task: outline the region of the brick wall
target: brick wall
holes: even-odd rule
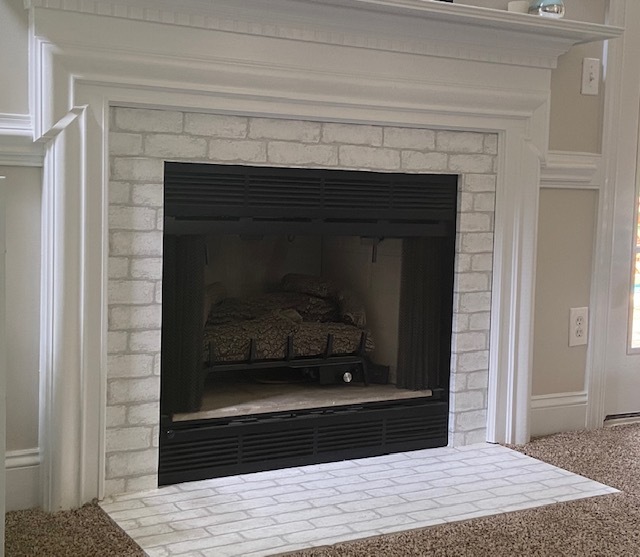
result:
[[[109,251],[109,308],[106,461],[106,494],[146,489],[157,486],[159,415],[162,245],[163,166],[165,160],[257,164],[272,166],[318,167],[418,173],[460,173],[458,204],[459,208],[452,353],[450,442],[458,446],[486,440],[486,422],[493,235],[496,175],[497,135],[491,134],[231,116],[114,107],[110,113]]]

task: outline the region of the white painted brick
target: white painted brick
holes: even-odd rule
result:
[[[120,353],[127,350],[128,342],[128,333],[123,331],[121,332],[117,332],[109,331],[107,337],[107,352],[110,354]]]
[[[119,427],[125,425],[126,421],[126,406],[107,406],[106,411],[106,428],[112,428]]]
[[[453,332],[465,332],[469,330],[469,316],[464,314],[454,314],[452,329]]]
[[[159,376],[160,376],[161,370],[161,362],[162,358],[160,353],[155,355],[154,364],[154,375]]]
[[[305,143],[317,143],[321,135],[321,124],[317,122],[290,120],[262,118],[251,118],[249,124],[249,137],[255,139],[268,139],[298,141]]]
[[[115,124],[117,129],[121,130],[147,132],[171,132],[178,133],[182,131],[182,125],[183,117],[182,112],[162,110],[152,110],[136,108],[135,109],[123,108],[115,108]]]
[[[122,428],[107,429],[106,436],[106,446],[108,451],[125,451],[145,449],[151,447],[151,429],[146,427],[126,427]]]
[[[384,130],[384,138],[383,145],[387,147],[418,150],[433,150],[435,147],[435,132],[430,130],[405,128],[386,127]]]
[[[161,348],[161,330],[152,330],[150,331],[135,331],[130,333],[129,348],[134,352],[159,352]]]
[[[468,254],[457,253],[455,263],[455,269],[457,273],[465,272],[472,270],[472,256]]]
[[[453,408],[456,413],[472,410],[481,410],[485,408],[484,401],[484,394],[480,391],[467,391],[458,393],[454,399]]]
[[[490,312],[480,312],[482,313],[471,314],[469,320],[469,328],[472,330],[483,330],[487,331],[490,330]]]
[[[109,135],[109,152],[111,156],[116,155],[134,156],[142,154],[142,135],[129,133],[115,132],[111,132]]]
[[[492,220],[489,214],[481,213],[470,213],[466,212],[461,215],[459,221],[459,232],[492,232]]]
[[[159,304],[163,303],[162,302],[162,282],[158,281],[155,286],[155,302]]]
[[[247,131],[247,118],[232,116],[197,113],[185,113],[185,120],[184,124],[185,132],[190,134],[210,137],[231,138],[239,139],[246,137]]]
[[[430,153],[422,153],[414,151],[402,151],[402,168],[409,170],[438,171],[443,171],[447,169],[447,154],[439,153],[434,152]]]
[[[301,144],[285,142],[271,141],[268,145],[268,161],[278,164],[297,165],[315,164],[327,166],[333,166],[337,164],[338,160],[338,154],[337,147],[328,145]]]
[[[498,151],[498,138],[497,134],[486,134],[484,140],[484,152],[492,155],[496,155]]]
[[[162,247],[163,237],[162,232],[156,231],[135,232],[123,231],[112,232],[110,235],[110,255],[121,255],[162,256]]]
[[[479,254],[471,256],[471,270],[476,271],[492,271],[493,267],[493,257],[491,253],[485,254]]]
[[[436,147],[438,151],[442,151],[458,153],[483,153],[484,147],[484,134],[471,132],[462,132],[438,131],[436,141]]]
[[[127,278],[129,273],[129,259],[125,257],[110,257],[108,261],[108,275],[110,279]]]
[[[156,226],[157,230],[162,231],[163,231],[164,227],[164,220],[163,209],[161,206],[157,211],[157,222]]]
[[[486,427],[487,412],[485,408],[481,410],[477,410],[466,412],[460,412],[456,414],[455,418],[456,430],[465,432],[483,428]]]
[[[487,370],[488,364],[489,353],[486,349],[482,351],[470,352],[457,355],[457,364],[459,372],[469,372],[483,370]]]
[[[465,445],[472,445],[483,442],[487,442],[487,438],[486,425],[485,427],[471,431],[465,433]]]
[[[467,213],[475,211],[473,207],[474,201],[474,194],[472,193],[462,191],[458,195],[457,201],[458,207],[458,211],[462,213]]]
[[[146,491],[150,489],[158,488],[158,480],[156,474],[147,475],[129,478],[126,479],[126,492],[137,492]]]
[[[109,208],[109,226],[111,230],[119,229],[132,230],[153,230],[156,226],[156,210],[143,207],[113,206]]]
[[[164,174],[164,161],[159,159],[141,158],[113,158],[113,169],[112,178],[115,180],[125,181],[150,182],[158,183],[163,182]]]
[[[110,309],[109,326],[109,330],[144,329],[155,329],[161,327],[161,306],[157,305],[141,306],[137,307],[125,306],[114,307]]]
[[[145,354],[139,354],[135,355],[129,354],[122,355],[109,355],[107,360],[108,364],[108,373],[110,378],[125,377],[146,377],[153,374],[153,356]]]
[[[467,173],[464,178],[464,182],[465,190],[472,192],[495,192],[496,188],[496,175],[482,175]],[[471,172],[470,170],[465,172]]]
[[[126,420],[129,425],[154,425],[158,423],[160,414],[160,406],[158,401],[153,402],[133,405],[128,407],[128,410]]]
[[[340,147],[339,152],[340,163],[345,166],[355,168],[386,169],[395,169],[399,168],[400,162],[400,156],[398,151],[385,148],[367,147],[346,145]]]
[[[131,260],[131,277],[137,279],[141,279],[160,280],[162,277],[162,258],[135,258]]]
[[[159,378],[154,376],[153,377],[130,379],[116,379],[108,381],[108,404],[113,405],[134,402],[150,402],[157,401],[159,396]]]
[[[323,125],[322,137],[322,141],[326,143],[339,143],[357,145],[380,146],[382,142],[383,128],[378,126],[349,124],[332,124],[328,123]]]
[[[129,204],[131,197],[131,184],[125,182],[111,181],[108,186],[109,188],[108,195],[110,204]]]
[[[486,389],[488,386],[488,371],[479,371],[477,372],[469,373],[467,377],[467,383],[469,389]]]
[[[470,292],[487,291],[489,288],[489,276],[485,273],[475,273],[468,272],[464,273],[456,274],[456,279],[455,288],[457,292]]]
[[[245,163],[254,162],[265,162],[267,158],[266,151],[266,145],[264,142],[251,140],[210,140],[208,155],[210,160],[219,161],[236,161]]]
[[[154,298],[154,292],[155,286],[153,282],[137,280],[110,280],[108,284],[108,299],[110,304],[147,304],[153,302]]]
[[[206,156],[207,148],[207,140],[203,138],[199,138],[182,135],[153,134],[155,135],[149,135],[145,138],[144,151],[146,155],[153,157],[158,157],[169,158],[173,160],[185,158],[193,158],[202,159]]]
[[[121,478],[116,479],[105,479],[105,496],[115,495],[121,493],[125,491],[125,480]]]
[[[134,205],[149,207],[160,207],[164,204],[163,188],[163,184],[135,184],[132,189],[132,194],[131,198]]]
[[[493,171],[493,165],[494,157],[482,154],[467,154],[463,155],[453,154],[449,156],[449,169],[454,172],[467,172],[488,173]]]
[[[455,373],[450,376],[450,391],[453,393],[458,393],[463,392],[468,390],[467,383],[467,379],[466,375],[462,374],[455,374]]]
[[[129,476],[147,474],[152,474],[157,472],[157,467],[158,451],[155,449],[148,449],[140,451],[133,451],[110,454],[107,455],[106,470],[106,478],[117,478],[125,476]]]
[[[462,251],[466,253],[489,253],[493,251],[493,242],[494,238],[492,233],[488,232],[479,232],[477,233],[464,233],[462,236]]]
[[[452,345],[456,352],[464,352],[482,350],[487,348],[487,343],[486,334],[483,332],[469,332],[465,333],[457,333],[452,336]]]
[[[471,313],[491,311],[491,292],[475,292],[473,293],[464,293],[460,294],[458,307],[459,311]]]
[[[473,193],[473,209],[476,211],[493,212],[495,209],[495,193]]]

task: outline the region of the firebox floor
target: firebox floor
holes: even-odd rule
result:
[[[232,417],[246,415],[356,404],[371,402],[400,400],[432,396],[432,392],[428,390],[415,391],[397,388],[392,384],[370,384],[366,387],[359,383],[321,385],[316,382],[263,382],[253,374],[243,374],[232,379],[224,378],[211,379],[207,381],[201,410],[197,412],[174,414],[173,421],[182,421]]]

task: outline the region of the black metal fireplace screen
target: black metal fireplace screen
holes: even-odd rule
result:
[[[385,173],[321,169],[260,167],[166,162],[165,167],[165,221],[161,394],[160,484],[295,465],[446,445],[458,176]],[[251,338],[248,358],[235,362],[215,362],[203,347],[202,333],[204,234],[223,234],[347,236],[403,239],[397,386],[410,390],[432,389],[433,397],[247,416],[240,418],[173,422],[172,413],[198,410],[206,372],[243,368],[339,364],[343,360],[362,365],[362,379],[368,380],[364,335],[351,353],[334,354],[332,334],[327,335],[325,351],[314,358],[295,358],[293,338],[288,338],[282,361],[260,361],[256,356],[256,340]]]

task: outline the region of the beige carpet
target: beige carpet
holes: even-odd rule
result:
[[[625,493],[553,505],[546,507],[400,533],[287,554],[291,557],[359,557],[488,556],[492,557],[535,556],[560,556],[627,557],[640,556],[640,424],[586,432],[561,434],[537,440],[517,449],[529,455],[620,489]],[[88,505],[77,511],[48,515],[35,511],[14,512],[7,515],[7,557],[33,557],[43,555],[60,557],[143,556],[143,552],[95,505]]]

